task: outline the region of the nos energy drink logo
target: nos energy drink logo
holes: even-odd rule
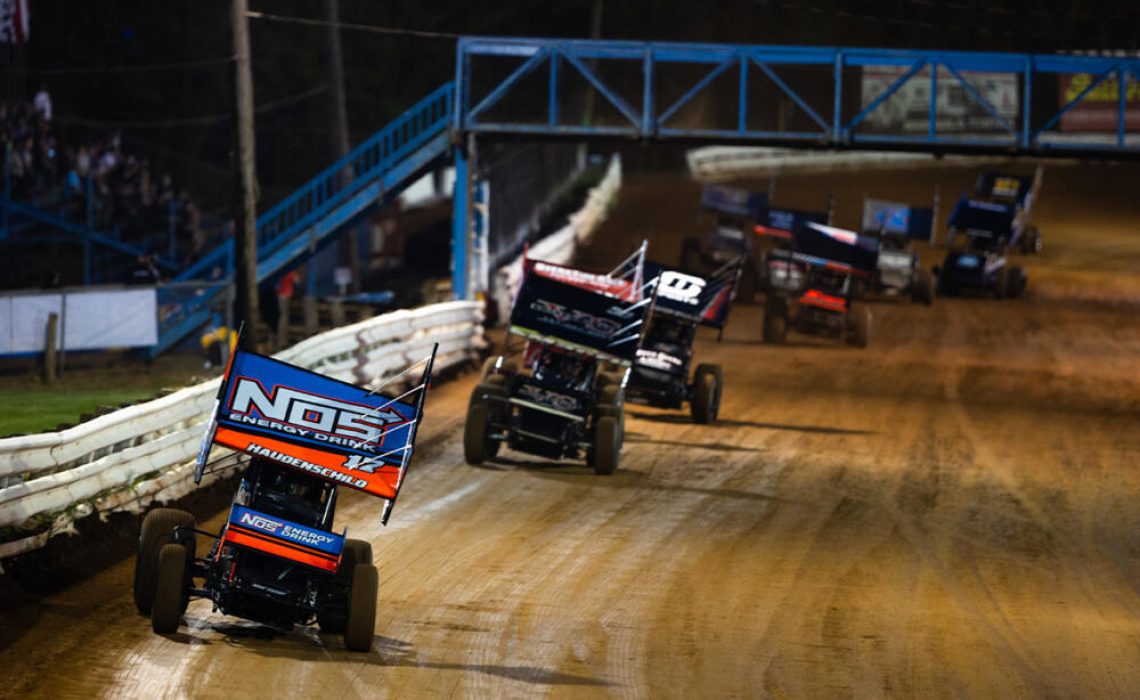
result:
[[[283,386],[277,386],[267,393],[258,380],[240,376],[236,381],[228,408],[228,420],[251,424],[327,443],[374,450],[381,443],[379,439],[387,427],[404,422],[405,418],[389,406],[381,410]]]
[[[339,554],[343,544],[343,538],[333,534],[310,528],[282,519],[272,518],[263,514],[241,507],[234,507],[230,520],[232,524],[249,529],[256,530],[284,540],[322,551],[334,555]]]

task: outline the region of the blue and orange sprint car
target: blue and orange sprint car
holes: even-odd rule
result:
[[[175,633],[191,598],[211,599],[215,611],[255,621],[282,631],[316,623],[322,632],[342,634],[348,651],[367,651],[372,647],[379,577],[369,541],[346,538],[347,530],[333,532],[338,489],[346,486],[387,500],[381,520],[386,524],[411,459],[436,351],[423,361],[419,384],[395,397],[353,386],[267,357],[238,350],[229,362],[198,461],[194,480],[199,484],[214,444],[236,451],[221,459],[241,459],[245,468],[226,523],[217,534],[198,529],[191,513],[162,507],[149,512],[142,523],[134,579],[134,600],[140,613],[150,616],[155,633]],[[214,540],[205,557],[197,557],[196,542],[200,535]]]

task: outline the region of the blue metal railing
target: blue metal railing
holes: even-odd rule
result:
[[[12,190],[10,157],[4,157],[3,191],[0,197],[0,241],[15,240],[18,233],[24,233],[41,225],[49,227],[66,238],[80,242],[84,249],[84,284],[118,282],[121,275],[107,275],[107,261],[114,261],[108,268],[123,273],[140,257],[154,252],[148,236],[132,242],[123,241],[118,227],[108,232],[97,230],[93,214],[93,180],[89,175],[85,184],[84,219],[82,223],[74,221],[66,215],[67,198],[48,203],[14,200]],[[154,262],[160,268],[170,272],[178,269],[173,242],[173,227],[164,235],[170,242],[170,254],[165,256],[155,255]],[[102,275],[92,275],[94,257],[99,259]],[[38,232],[23,242],[43,241],[47,237]],[[21,220],[17,226],[13,218]]]
[[[456,61],[457,104],[454,129],[459,132],[545,136],[618,137],[659,140],[678,139],[790,144],[817,147],[989,152],[1041,155],[1082,153],[1091,156],[1140,155],[1140,136],[1131,132],[1140,107],[1126,97],[1128,84],[1140,81],[1140,58],[1012,53],[511,38],[467,37],[459,39]],[[867,128],[881,106],[918,81],[927,81],[916,93],[930,96],[919,115],[920,125]],[[1118,94],[1109,107],[1112,128],[1086,133],[1059,133],[1056,128],[1073,109],[1103,110],[1104,94],[1091,97],[1103,85],[1101,92]],[[962,94],[986,124],[984,128],[948,128],[939,84]],[[726,107],[724,125],[676,118],[699,98]],[[571,90],[572,80],[589,86],[610,116],[603,124],[581,111],[581,90]],[[992,94],[978,88],[997,74],[1006,85],[1000,106]],[[1088,78],[1087,87],[1072,97],[1060,88],[1066,76]],[[868,70],[898,76],[874,91],[864,79]],[[795,126],[773,125],[782,105],[794,106]],[[723,90],[729,77],[737,86]],[[497,68],[480,73],[493,60]],[[511,110],[500,108],[510,99]]]
[[[453,116],[454,98],[454,84],[447,83],[434,91],[396,119],[256,218],[259,256],[276,251],[286,240],[302,232],[366,185],[435,136],[446,130]],[[205,255],[175,278],[180,281],[209,277],[213,269],[220,266],[226,275],[233,272],[233,241],[227,241]]]
[[[259,260],[258,281],[262,282],[283,270],[287,263],[299,259],[312,249],[312,245],[300,245],[314,240],[312,229],[327,220],[333,220],[339,229],[368,207],[379,203],[380,199],[396,195],[409,184],[422,167],[446,152],[445,137],[454,117],[454,84],[448,83],[438,88],[401,115],[256,218]],[[159,342],[151,354],[159,354],[210,318],[215,299],[218,293],[216,289],[182,302],[186,306],[170,317],[179,319],[178,323],[160,323]],[[232,239],[220,244],[178,275],[175,281],[207,280],[219,276],[229,278],[234,272],[234,245]],[[372,187],[378,196],[361,199],[360,195],[372,193]],[[168,303],[160,295],[160,304]]]

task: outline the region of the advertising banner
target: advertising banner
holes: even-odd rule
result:
[[[42,292],[0,296],[0,355],[44,352],[45,331],[49,316],[53,313],[58,317],[57,349],[73,351],[152,346],[158,341],[158,330],[156,292],[154,288],[116,290],[81,290],[62,292]]]
[[[1069,132],[1116,132],[1118,126],[1120,89],[1118,79],[1114,76],[1095,87],[1067,112],[1060,117],[1059,130]],[[1089,73],[1058,76],[1058,109],[1062,108],[1082,93],[1097,78]],[[1125,130],[1131,132],[1140,132],[1140,81],[1130,80],[1126,82],[1125,107]]]
[[[931,80],[927,68],[912,77],[865,118],[863,124],[871,131],[904,134],[927,133],[929,121]],[[947,71],[942,68],[937,75],[936,127],[939,133],[1005,132],[1004,126]],[[1015,124],[1019,114],[1020,98],[1018,75],[1010,73],[964,71],[960,73],[976,92],[991,104],[997,113],[1011,124]],[[907,71],[905,67],[874,66],[863,68],[861,84],[862,108],[866,108]]]

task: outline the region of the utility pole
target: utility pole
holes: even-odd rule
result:
[[[326,55],[326,82],[331,86],[329,104],[329,122],[331,126],[330,154],[335,162],[349,153],[349,140],[339,22],[339,0],[324,0],[323,6],[326,25],[325,51]],[[351,291],[358,294],[361,290],[361,278],[359,226],[341,236],[339,247],[339,257],[341,265],[347,265],[352,271]],[[342,187],[353,175],[348,169],[340,174]]]
[[[604,0],[594,0],[591,9],[589,38],[595,40],[600,39],[603,13],[604,9]],[[585,96],[584,117],[584,123],[588,125],[593,123],[593,116],[595,100],[595,89],[591,86],[587,86],[587,91]],[[592,59],[586,63],[591,71],[596,71],[597,61]]]
[[[235,218],[234,235],[235,257],[235,276],[238,322],[245,324],[241,344],[244,349],[256,351],[259,338],[258,326],[259,318],[258,299],[256,214],[258,190],[256,177],[253,90],[247,10],[247,0],[232,0],[232,24],[234,59],[234,103],[236,155],[239,175],[235,192]]]

